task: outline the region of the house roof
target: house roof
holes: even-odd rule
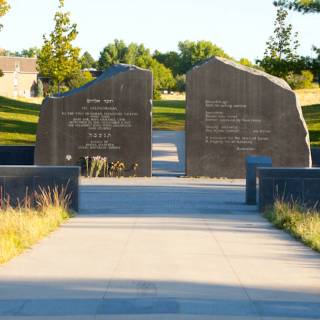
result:
[[[34,58],[14,57],[3,56],[0,56],[0,69],[4,72],[12,72],[16,71],[16,66],[19,65],[20,72],[23,73],[38,73],[37,68],[36,70],[37,65],[36,63],[38,59]]]

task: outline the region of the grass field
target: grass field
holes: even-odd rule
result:
[[[5,145],[12,144],[17,145],[22,144],[20,145],[33,144],[35,141],[35,136],[38,119],[39,115],[40,105],[23,101],[16,100],[0,97],[0,144]]]
[[[153,115],[153,128],[156,130],[169,130],[173,131],[174,130],[179,131],[184,130],[185,120],[185,100],[154,100]]]
[[[39,113],[40,108],[40,104],[0,97],[0,144],[33,144],[35,141],[35,136]],[[166,100],[155,100],[153,110],[153,129],[158,130],[184,130],[185,122],[185,100],[177,100],[167,100],[171,97],[166,96]],[[311,103],[302,108],[309,129],[312,146],[316,146],[320,147],[320,89],[316,90],[300,90],[298,93],[299,99]],[[30,100],[33,101],[40,102],[40,100]]]

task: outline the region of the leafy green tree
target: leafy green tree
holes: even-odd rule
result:
[[[299,43],[297,38],[299,34],[292,32],[293,26],[290,24],[287,25],[286,20],[288,13],[286,10],[281,7],[277,9],[276,19],[274,24],[275,28],[274,31],[274,35],[270,37],[266,44],[266,48],[263,59],[256,62],[267,72],[273,75],[284,78],[291,72],[295,69],[298,61],[297,48],[299,47]]]
[[[126,54],[128,49],[126,45],[123,40],[121,40],[115,39],[114,42],[107,45],[100,54],[100,57],[98,63],[99,69],[102,70],[106,69],[115,64],[122,63],[127,63],[126,60]]]
[[[9,11],[10,7],[10,6],[7,1],[8,0],[0,0],[0,17],[2,17]],[[0,26],[0,30],[1,30],[3,26],[1,23]]]
[[[89,52],[87,50],[81,57],[80,59],[81,67],[82,70],[85,69],[95,68],[96,66],[96,62]]]
[[[120,40],[115,40],[114,43],[109,44],[104,48],[100,54],[98,65],[99,69],[102,70],[106,69],[115,64],[122,63],[135,65],[139,67],[152,70],[154,79],[154,96],[159,96],[160,90],[173,88],[175,84],[174,78],[170,69],[166,67],[155,59],[152,56],[149,49],[145,48],[143,44],[130,43],[129,45],[126,45],[124,41]]]
[[[275,6],[279,6],[305,13],[319,13],[320,11],[320,0],[277,0],[279,1],[274,1]]]
[[[171,70],[174,76],[176,76],[182,72],[181,69],[181,61],[180,57],[178,53],[174,51],[171,51],[166,53],[162,53],[158,51],[155,51],[153,55],[153,58],[157,60],[160,63]]]
[[[40,51],[37,63],[39,72],[43,76],[50,78],[53,83],[53,88],[60,93],[61,85],[74,74],[76,74],[80,69],[79,57],[80,49],[76,47],[73,47],[72,43],[76,38],[78,33],[76,24],[71,24],[69,12],[63,12],[62,10],[64,6],[64,0],[59,0],[60,5],[59,6],[60,11],[56,12],[54,19],[55,23],[55,27],[48,39],[44,34],[43,38],[45,42]]]
[[[180,70],[180,74],[184,74],[190,70],[194,66],[214,56],[224,57],[230,59],[230,57],[224,51],[224,50],[209,41],[200,41],[196,42],[188,41],[182,41],[184,42],[179,42],[178,46],[180,53],[181,65]]]
[[[41,50],[36,47],[32,47],[28,49],[23,49],[20,54],[21,57],[25,57],[34,58],[38,56],[40,52],[40,51]]]
[[[175,90],[179,92],[185,92],[186,90],[186,75],[177,75],[175,79],[176,83]]]
[[[69,89],[73,89],[78,88],[84,85],[89,82],[93,81],[94,79],[89,71],[78,71],[78,72],[72,75],[72,77],[66,81],[66,83]]]

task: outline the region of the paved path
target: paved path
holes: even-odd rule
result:
[[[0,319],[120,319],[151,320],[228,319],[237,320],[264,319],[268,320],[301,319],[320,319],[320,256],[292,239],[283,232],[273,229],[253,208],[243,205],[244,189],[241,181],[236,182],[175,178],[155,178],[151,179],[124,179],[108,180],[109,185],[100,187],[91,181],[81,187],[81,215],[73,219],[29,251],[0,268]]]
[[[185,171],[185,135],[184,131],[153,131],[153,173],[154,176],[179,176],[184,175]]]

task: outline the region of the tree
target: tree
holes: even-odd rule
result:
[[[80,49],[76,47],[73,47],[72,43],[76,38],[78,33],[76,24],[71,24],[70,19],[70,12],[63,12],[62,10],[64,6],[64,0],[59,0],[60,5],[59,6],[60,11],[56,12],[54,17],[55,27],[53,31],[47,39],[45,35],[43,36],[44,44],[40,51],[37,63],[39,72],[42,76],[50,78],[53,83],[54,91],[58,91],[60,94],[60,88],[63,83],[74,74],[76,74],[80,69],[79,57]]]
[[[0,0],[0,17],[2,17],[9,11],[10,7],[7,1],[8,0]],[[3,26],[1,23],[0,26],[0,30],[1,30]]]
[[[21,57],[26,57],[33,58],[37,57],[40,52],[40,50],[36,47],[32,47],[28,49],[23,49],[20,54]]]
[[[162,53],[158,51],[155,51],[154,55],[153,53],[153,58],[155,59],[160,63],[171,70],[174,76],[181,74],[181,61],[180,57],[178,53],[174,51],[171,51],[166,53]]]
[[[275,27],[274,31],[274,35],[270,37],[266,44],[266,48],[263,59],[256,62],[267,72],[273,75],[284,78],[291,72],[294,70],[298,61],[297,49],[299,46],[298,37],[297,33],[292,33],[293,28],[291,24],[286,25],[286,20],[288,13],[286,10],[281,7],[277,9],[276,19],[274,25]]]
[[[181,66],[180,70],[180,74],[184,74],[190,70],[194,66],[214,56],[218,56],[227,58],[231,58],[224,51],[224,50],[209,41],[200,41],[196,42],[188,41],[179,42],[178,47],[180,51]]]
[[[80,59],[81,69],[88,69],[95,68],[96,66],[96,62],[89,52],[87,50],[82,56]]]
[[[67,85],[69,89],[73,89],[78,88],[93,80],[94,80],[91,73],[88,71],[80,71],[75,74],[72,75],[66,82]]]
[[[160,90],[173,88],[175,84],[174,78],[170,69],[169,69],[152,57],[149,49],[145,48],[143,44],[130,43],[129,45],[126,45],[124,41],[115,39],[113,43],[107,45],[102,51],[98,62],[98,66],[100,70],[104,70],[115,64],[122,63],[135,65],[139,67],[147,69],[152,70],[154,79],[154,96],[159,97]]]
[[[279,1],[274,1],[274,5],[294,10],[305,13],[319,13],[320,11],[320,0],[277,0]]]

